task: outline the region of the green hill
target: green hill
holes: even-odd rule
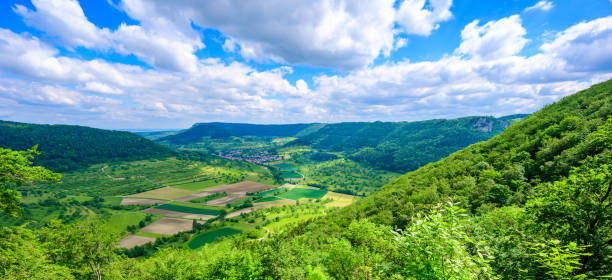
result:
[[[175,134],[164,137],[158,139],[158,141],[167,141],[172,144],[183,144],[196,143],[201,141],[205,138],[218,139],[225,139],[234,136],[240,137],[245,136],[270,137],[289,137],[297,135],[302,131],[312,126],[317,127],[316,124],[307,124],[267,125],[253,124],[231,123],[222,123],[214,122],[212,123],[199,123],[195,124],[190,128]]]
[[[350,158],[376,168],[399,172],[407,172],[444,157],[471,144],[481,141],[487,140],[500,133],[513,122],[523,119],[527,115],[514,115],[500,118],[488,117],[470,117],[447,120],[443,119],[413,122],[363,122],[328,124],[317,131],[301,137],[287,144],[287,146],[307,146],[326,151],[337,152],[344,152]]]
[[[129,132],[104,130],[81,126],[63,125],[46,125],[32,124],[4,121],[0,121],[0,147],[16,150],[25,150],[37,145],[41,155],[36,158],[35,164],[41,165],[54,171],[60,172],[83,168],[93,164],[112,161],[138,160],[157,157],[173,156],[174,152],[163,146]]]

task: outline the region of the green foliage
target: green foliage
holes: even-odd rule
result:
[[[39,154],[35,145],[33,148],[26,151],[13,151],[9,149],[0,148],[0,211],[12,216],[16,216],[19,210],[19,206],[21,195],[15,188],[37,181],[60,181],[61,175],[50,171],[40,166],[31,166],[35,155]]]
[[[154,208],[172,211],[188,213],[206,215],[210,215],[215,216],[220,214],[220,210],[210,209],[206,209],[201,207],[195,208],[197,207],[190,207],[181,205],[169,204],[164,204],[157,206]]]
[[[342,152],[355,161],[362,162],[374,168],[400,172],[410,171],[446,156],[471,144],[488,139],[501,132],[511,123],[513,119],[526,117],[523,115],[516,115],[497,119],[492,117],[472,117],[449,120],[433,120],[417,122],[383,122],[361,123],[345,123],[329,124],[315,132],[304,136],[288,144],[292,146],[306,146],[326,151]]]
[[[400,261],[397,265],[396,272],[407,279],[491,279],[493,275],[488,262],[493,258],[487,247],[478,242],[473,241],[466,233],[459,218],[466,212],[450,203],[447,207],[434,209],[428,216],[416,219],[410,227],[400,233],[396,233],[396,241],[399,248]]]
[[[298,200],[304,198],[314,199],[318,199],[326,195],[327,191],[317,189],[295,188],[294,188],[286,192],[279,194],[278,197],[286,199]]]
[[[190,128],[173,135],[170,135],[159,139],[159,141],[167,141],[173,144],[182,144],[200,142],[206,137],[214,139],[221,139],[228,138],[232,136],[248,136],[269,137],[273,136],[278,137],[289,137],[294,136],[303,130],[308,128],[314,124],[299,124],[277,125],[239,124],[241,123],[199,123],[194,125]]]
[[[543,272],[539,271],[535,274],[540,274],[536,279],[587,279],[586,274],[577,274],[576,271],[579,271],[583,267],[580,258],[591,255],[588,253],[584,253],[585,246],[579,246],[574,242],[570,242],[568,245],[562,246],[558,240],[551,240],[550,242],[544,243],[534,243],[531,248],[534,259]]]
[[[26,150],[37,144],[42,153],[35,161],[35,165],[40,165],[57,172],[63,172],[83,168],[93,164],[113,161],[128,160],[139,160],[151,158],[159,158],[171,156],[176,154],[165,147],[134,134],[127,132],[105,130],[79,126],[61,125],[47,125],[29,124],[4,121],[0,121],[0,147],[9,148],[15,150]]]
[[[527,204],[527,210],[533,217],[536,225],[534,230],[545,237],[559,239],[565,244],[575,243],[581,246],[586,246],[586,253],[581,260],[588,270],[606,270],[610,269],[608,261],[612,253],[612,249],[610,244],[612,233],[612,212],[610,208],[612,199],[612,169],[611,158],[603,159],[596,157],[587,159],[583,165],[575,169],[566,180],[538,185],[534,190],[534,197]]]
[[[194,237],[188,244],[189,248],[196,249],[201,247],[206,244],[216,241],[217,239],[229,236],[240,233],[242,231],[234,228],[226,227],[225,228],[221,228],[202,233]]]
[[[72,269],[73,273],[81,276],[90,275],[94,275],[100,280],[104,271],[104,266],[117,258],[119,235],[116,233],[103,222],[92,220],[87,221],[70,224],[62,224],[58,221],[54,221],[47,227],[41,229],[39,233],[42,247],[48,252],[48,256],[55,264],[59,264]]]

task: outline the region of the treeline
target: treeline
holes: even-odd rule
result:
[[[486,140],[500,133],[513,122],[522,119],[526,115],[514,115],[501,118],[485,117],[471,117],[448,120],[432,120],[416,122],[362,122],[329,124],[315,132],[304,136],[287,144],[287,146],[309,146],[323,151],[344,152],[350,159],[367,164],[375,168],[399,172],[407,172],[444,157],[473,143]]]
[[[312,126],[316,126],[316,124],[302,124],[272,125],[247,124],[235,123],[218,123],[199,123],[195,124],[190,128],[175,134],[164,137],[158,139],[158,141],[167,141],[172,144],[185,144],[201,142],[204,138],[223,139],[235,136],[239,137],[246,136],[271,137],[271,136],[280,137],[289,137],[297,135],[302,131]]]
[[[129,132],[104,130],[81,126],[63,125],[42,125],[0,121],[0,147],[16,150],[27,150],[38,144],[38,150],[42,154],[35,159],[35,165],[40,165],[57,172],[63,172],[83,168],[93,164],[106,162],[138,160],[171,156],[176,154],[168,148]]]

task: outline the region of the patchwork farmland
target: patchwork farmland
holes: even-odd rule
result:
[[[254,212],[275,208],[294,207],[302,200],[313,203],[318,202],[325,197],[325,201],[318,204],[320,208],[328,202],[332,208],[334,201],[342,205],[352,201],[346,197],[323,190],[286,184],[280,187],[249,181],[245,181],[237,183],[220,185],[189,183],[168,186],[124,197],[120,204],[130,206],[151,207],[144,209],[140,208],[142,213],[156,217],[152,223],[142,227],[136,232],[123,239],[119,246],[123,248],[132,248],[136,246],[143,246],[162,236],[170,236],[185,232],[190,236],[185,246],[192,249],[196,249],[220,238],[238,234],[244,231],[254,230],[252,219],[244,220]],[[226,222],[221,223],[217,221],[219,217],[224,217]],[[229,226],[222,226],[229,221]],[[282,225],[276,225],[276,230]],[[249,233],[254,236],[260,235]]]

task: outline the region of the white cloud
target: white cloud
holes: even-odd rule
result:
[[[612,16],[609,16],[591,21],[577,24],[558,34],[552,42],[542,45],[540,49],[547,54],[566,61],[571,68],[576,71],[612,71]]]
[[[525,13],[539,10],[545,12],[551,10],[554,6],[553,2],[551,1],[550,1],[543,0],[538,2],[532,6],[525,8],[523,12],[525,12]]]
[[[528,40],[524,38],[526,31],[521,24],[521,19],[517,14],[509,17],[503,18],[497,21],[491,21],[479,27],[479,21],[476,20],[470,23],[462,30],[461,35],[462,41],[455,53],[463,54],[467,54],[475,58],[482,59],[492,59],[511,56],[518,54],[522,49]]]
[[[36,11],[29,10],[24,6],[16,5],[13,10],[18,14],[22,16],[27,24],[45,32],[51,36],[60,40],[62,44],[68,47],[83,47],[101,51],[107,51],[112,49],[123,55],[133,54],[140,59],[153,66],[163,69],[183,71],[195,71],[197,59],[193,52],[204,47],[199,37],[193,31],[188,29],[187,33],[183,33],[184,28],[180,28],[174,23],[162,18],[150,19],[141,26],[121,24],[117,30],[111,31],[106,28],[98,28],[86,18],[80,5],[76,0],[33,0]]]
[[[359,121],[370,120],[416,120],[488,114],[499,115],[532,112],[547,104],[596,82],[612,78],[612,53],[605,46],[611,45],[610,17],[577,24],[557,34],[552,41],[541,46],[539,53],[529,56],[520,55],[525,39],[525,31],[517,15],[482,24],[471,22],[463,29],[462,40],[455,53],[436,61],[411,62],[407,60],[362,68],[340,75],[324,75],[313,77],[311,84],[301,79],[290,83],[287,78],[293,68],[284,66],[262,72],[242,62],[226,62],[213,58],[194,60],[194,71],[169,71],[112,63],[100,59],[86,60],[62,56],[55,48],[28,34],[19,34],[0,28],[0,114],[14,120],[30,121],[43,119],[52,122],[74,123],[77,119],[81,124],[110,127],[186,127],[197,121],[237,121],[262,123]],[[149,32],[148,23],[142,22],[142,32]],[[190,28],[177,23],[176,29]],[[237,52],[244,47],[235,45]],[[579,50],[581,57],[571,51]]]
[[[439,23],[449,20],[452,16],[450,9],[453,0],[432,0],[428,1],[424,0],[404,0],[400,5],[399,9],[397,12],[397,21],[406,32],[410,34],[430,35],[432,31],[439,28]]]

